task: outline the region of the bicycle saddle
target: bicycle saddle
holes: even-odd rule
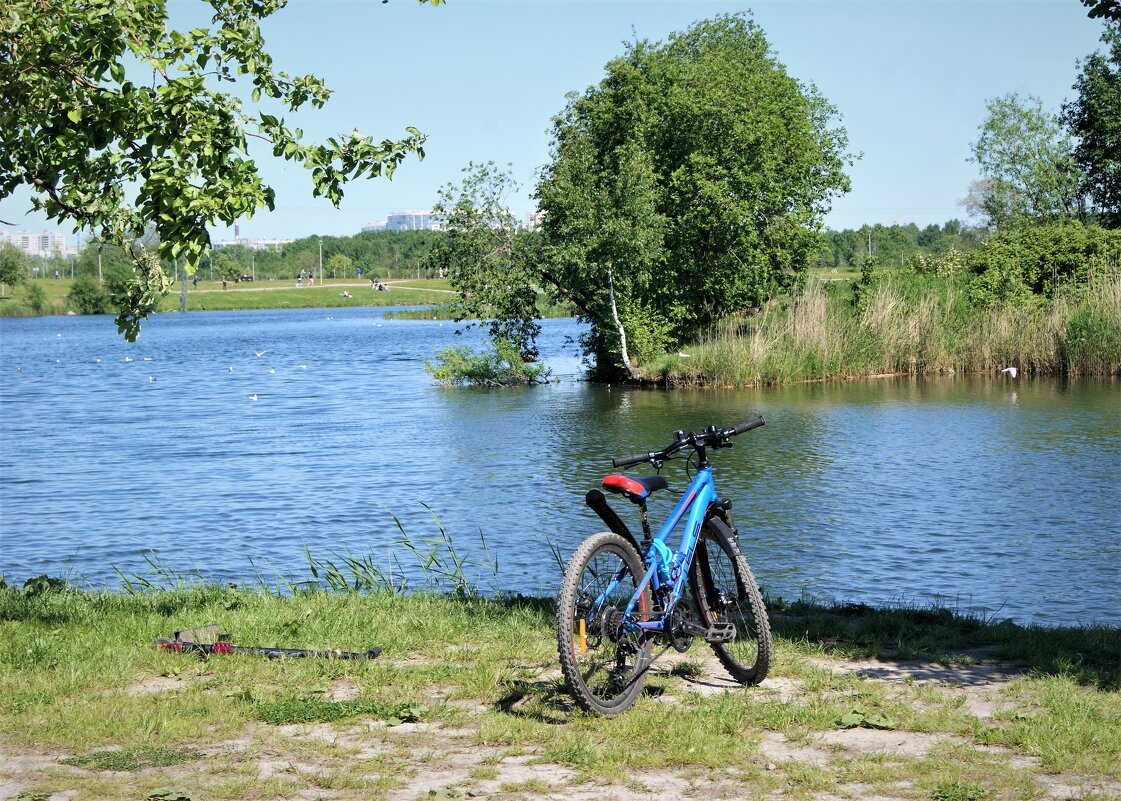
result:
[[[630,477],[617,474],[607,476],[603,480],[602,485],[605,490],[618,494],[622,494],[634,503],[639,503],[644,500],[654,491],[669,487],[666,479],[660,475],[637,477]]]

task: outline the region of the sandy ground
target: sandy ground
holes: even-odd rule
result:
[[[315,761],[316,750],[298,746],[310,743],[347,755],[356,776],[378,776],[380,764],[394,764],[401,785],[387,791],[389,801],[462,798],[526,798],[574,801],[648,801],[659,798],[739,799],[755,795],[749,782],[733,771],[646,769],[624,783],[589,782],[579,778],[574,770],[542,759],[531,744],[512,756],[510,748],[487,745],[472,724],[456,730],[435,723],[409,723],[389,728],[383,722],[354,720],[336,724],[308,724],[273,728],[253,723],[242,738],[202,749],[208,756],[232,756],[240,763],[252,764],[258,779],[289,775],[311,776],[325,769]],[[862,754],[920,758],[944,742],[969,743],[950,734],[852,728],[814,733],[792,742],[778,732],[761,732],[755,770],[788,772],[801,766],[829,769]],[[1001,709],[1000,688],[1019,674],[1014,667],[986,661],[952,668],[924,661],[847,661],[822,659],[814,664],[837,674],[856,673],[895,688],[920,684],[958,699],[968,713],[985,720]],[[1035,785],[1030,795],[1042,799],[1121,799],[1121,783],[1103,782],[1086,777],[1044,772],[1038,759],[1003,749],[972,745],[1022,773]],[[64,754],[36,753],[6,746],[0,737],[0,799],[60,801],[93,797],[63,790],[48,796],[21,796],[25,789],[45,779],[49,770],[58,781],[59,771],[89,772],[58,765]],[[889,801],[930,797],[903,782],[887,795],[858,784],[840,784],[840,794],[813,795],[824,801]],[[732,681],[714,659],[703,661],[704,670],[683,684],[686,691],[705,695],[746,691]],[[785,703],[800,703],[801,681],[777,676],[748,691]],[[314,786],[277,797],[299,801],[338,801],[368,797],[353,790],[333,790]],[[168,692],[182,686],[179,680],[161,676],[133,686],[132,694]],[[193,766],[189,763],[150,771],[164,774],[168,784],[190,788]],[[357,695],[354,686],[342,679],[333,686],[331,697],[340,701]],[[668,671],[674,663],[668,655],[655,664],[658,671]],[[471,719],[485,708],[466,705]],[[677,698],[666,693],[658,699],[671,705]],[[506,711],[517,714],[517,700]],[[200,792],[191,798],[200,801],[208,797]],[[688,661],[699,662],[696,648]]]

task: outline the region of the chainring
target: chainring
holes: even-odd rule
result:
[[[678,603],[674,608],[671,614],[670,625],[670,643],[673,648],[680,653],[685,653],[692,645],[694,635],[688,632],[686,623],[696,625],[696,617],[690,605],[686,603]]]

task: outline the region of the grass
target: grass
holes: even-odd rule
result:
[[[557,770],[575,787],[591,782],[623,787],[673,774],[680,781],[734,781],[737,797],[763,797],[777,790],[794,799],[867,792],[910,798],[1034,799],[1047,772],[1084,787],[1084,798],[1121,786],[1121,631],[1108,627],[1042,628],[924,608],[885,609],[770,599],[777,654],[770,678],[760,689],[704,694],[713,661],[702,643],[649,678],[648,691],[630,712],[613,720],[576,712],[555,669],[554,604],[550,599],[479,595],[471,591],[405,593],[392,586],[311,583],[289,587],[234,588],[164,576],[130,592],[84,591],[43,579],[0,590],[0,753],[49,755],[48,766],[25,778],[22,792],[68,792],[105,799],[135,798],[181,780],[173,764],[190,760],[193,792],[206,799],[296,797],[331,789],[331,798],[379,798],[423,775],[439,779],[435,786],[488,797],[533,797],[553,792]],[[271,660],[237,654],[202,660],[147,647],[158,635],[216,621],[240,643],[348,650],[384,649],[375,661]],[[920,753],[852,753],[820,745],[822,737],[877,728],[930,745]],[[968,711],[970,671],[981,658],[1003,660],[1023,671],[991,692],[992,715],[980,718]],[[832,668],[843,660],[880,660],[860,664],[912,664],[945,671],[949,685],[903,680],[890,683]],[[764,738],[778,738],[795,750],[789,759],[765,755]],[[820,757],[799,759],[798,747]]]
[[[1010,305],[981,309],[969,304],[960,278],[928,276],[891,272],[883,274],[867,291],[860,306],[853,307],[850,281],[809,280],[802,295],[769,302],[758,315],[724,320],[710,334],[643,367],[646,377],[672,385],[747,386],[900,374],[992,373],[1011,365],[1026,373],[1065,375],[1121,375],[1121,275],[1105,276],[1081,293],[1026,305]]]
[[[327,279],[324,285],[296,289],[294,280],[263,281],[237,285],[230,283],[224,291],[220,281],[200,281],[197,286],[188,285],[188,311],[205,311],[300,308],[329,308],[437,304],[451,295],[447,280],[396,280],[390,283],[390,291],[375,291],[368,282],[352,279]],[[33,282],[45,291],[46,314],[66,314],[68,310],[67,297],[73,283],[70,279],[38,279]],[[27,303],[28,284],[25,283],[0,300],[0,316],[28,316],[33,314]],[[180,311],[180,294],[176,286],[170,294],[161,300],[160,310],[164,312]],[[341,296],[345,290],[351,297]]]

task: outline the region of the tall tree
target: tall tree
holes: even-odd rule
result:
[[[0,296],[2,296],[4,285],[13,288],[26,278],[27,267],[25,255],[15,246],[7,242],[0,242]]]
[[[442,189],[433,210],[441,216],[445,233],[436,239],[424,259],[425,267],[447,276],[458,293],[457,319],[479,319],[495,342],[512,344],[524,360],[534,360],[537,355],[535,339],[539,330],[536,300],[540,276],[535,266],[529,235],[520,231],[508,206],[508,198],[519,189],[509,171],[487,161],[483,164],[470,163],[463,171],[464,176],[460,184],[449,184]]]
[[[1090,9],[1088,16],[1092,18],[1104,18],[1108,20],[1121,22],[1121,0],[1081,0],[1082,4]]]
[[[1084,188],[1094,204],[1096,213],[1103,225],[1113,228],[1121,227],[1121,22],[1110,22],[1101,38],[1107,49],[1105,54],[1095,53],[1081,63],[1081,71],[1075,84],[1078,99],[1063,106],[1063,117],[1071,132],[1079,140],[1073,155],[1085,175]]]
[[[345,182],[360,176],[388,176],[408,154],[423,156],[424,135],[409,127],[402,139],[378,141],[354,131],[317,144],[302,143],[302,133],[265,109],[295,111],[309,103],[318,109],[331,93],[314,75],[292,76],[276,68],[261,35],[259,21],[277,12],[287,0],[206,0],[213,11],[212,25],[179,32],[169,27],[167,1],[75,0],[63,3],[38,0],[2,0],[0,16],[0,198],[23,186],[33,188],[32,207],[126,247],[152,223],[159,237],[159,256],[168,261],[183,258],[192,272],[209,246],[207,225],[228,224],[274,204],[274,191],[261,180],[249,143],[258,140],[275,155],[310,169],[314,194],[339,204]],[[132,250],[136,275],[116,322],[128,340],[135,339],[142,321],[171,283],[154,254]],[[438,6],[444,0],[418,0]]]
[[[1073,143],[1057,116],[1046,111],[1037,97],[1021,98],[1014,94],[1008,94],[987,103],[988,115],[973,146],[973,159],[979,166],[985,181],[972,187],[983,195],[980,206],[996,228],[1003,228],[1021,219],[1041,220],[1080,216],[1082,210],[1081,173],[1073,157]]]
[[[847,132],[835,125],[836,111],[816,90],[793,79],[774,57],[763,31],[743,13],[700,22],[664,43],[635,42],[607,66],[602,82],[573,97],[554,121],[551,164],[544,168],[536,193],[543,216],[542,282],[573,301],[592,328],[586,344],[601,373],[617,369],[636,376],[642,360],[692,337],[718,317],[756,305],[799,280],[818,245],[817,231],[833,197],[847,190]]]

